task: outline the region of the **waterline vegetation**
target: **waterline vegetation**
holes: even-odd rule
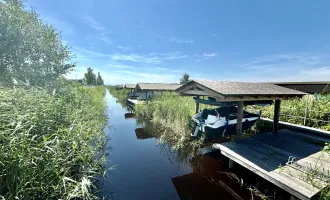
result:
[[[103,176],[106,150],[105,143],[104,129],[107,119],[105,111],[106,106],[104,101],[105,87],[101,86],[91,88],[82,86],[78,82],[66,80],[63,76],[75,68],[75,63],[70,63],[71,53],[68,46],[64,44],[60,35],[53,27],[42,21],[33,9],[26,9],[22,0],[5,0],[0,2],[0,34],[2,39],[0,49],[0,199],[96,199],[97,186],[97,177]],[[100,74],[99,83],[101,83]]]
[[[0,194],[6,199],[37,199],[50,198],[71,199],[75,198],[92,199],[96,197],[92,193],[95,188],[95,177],[103,172],[103,165],[105,160],[103,151],[105,139],[103,129],[106,121],[104,97],[105,91],[104,87],[92,88],[84,88],[78,85],[73,86],[63,85],[53,92],[33,87],[29,89],[17,88],[0,88],[0,120],[1,124],[0,133]]]

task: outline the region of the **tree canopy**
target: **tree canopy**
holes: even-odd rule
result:
[[[85,73],[84,77],[84,81],[86,85],[92,85],[90,86],[99,85],[104,85],[104,82],[100,74],[100,72],[98,72],[98,76],[96,78],[96,74],[94,73],[92,68],[90,67],[87,68],[87,73]]]
[[[32,85],[47,85],[54,81],[59,77],[70,71],[75,65],[70,63],[71,53],[66,45],[63,44],[60,33],[58,33],[54,27],[47,24],[41,20],[35,11],[25,9],[24,5],[22,0],[5,0],[0,3],[0,80],[5,82],[10,81],[14,78],[23,81],[30,83]]]
[[[100,72],[98,72],[98,75],[96,81],[96,85],[104,85],[104,82],[100,74]]]
[[[190,77],[188,73],[184,73],[181,79],[180,78],[180,83],[183,84],[188,83],[190,81]]]

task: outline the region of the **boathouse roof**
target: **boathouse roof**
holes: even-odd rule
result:
[[[135,89],[137,85],[138,84],[126,84],[125,83],[124,88],[131,89]]]
[[[157,83],[138,83],[137,85],[137,89],[143,90],[162,91],[174,91],[183,85],[179,84],[173,84]]]
[[[225,100],[230,101],[238,101],[259,100],[263,100],[267,99],[269,100],[280,99],[284,99],[294,97],[301,97],[307,93],[287,88],[272,84],[266,83],[235,82],[222,81],[206,80],[193,80],[177,89],[176,91],[181,95],[194,96],[208,96],[217,98],[217,101]]]
[[[319,81],[317,82],[269,82],[272,84],[279,85],[277,86],[282,86],[288,88],[293,89],[304,92],[313,94],[316,93],[330,93],[330,81]]]

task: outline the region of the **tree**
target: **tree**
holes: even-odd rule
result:
[[[93,72],[93,70],[90,66],[89,68],[88,66],[87,73],[85,73],[85,78],[87,86],[88,85],[96,85],[96,76]]]
[[[98,75],[96,81],[96,85],[104,85],[104,82],[100,74],[100,72],[98,72]]]
[[[32,85],[48,85],[55,81],[59,77],[71,71],[75,65],[69,63],[71,56],[68,46],[64,45],[61,37],[54,27],[50,26],[40,19],[37,13],[30,9],[25,9],[24,5],[22,0],[5,0],[0,3],[0,81],[7,82],[13,78],[30,83]]]
[[[188,73],[184,73],[181,79],[180,78],[180,83],[183,84],[187,83],[191,80],[189,79],[190,77]]]

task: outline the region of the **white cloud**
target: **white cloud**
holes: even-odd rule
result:
[[[102,31],[106,30],[106,28],[100,24],[91,16],[89,15],[87,15],[82,18],[84,22],[92,28],[98,31]]]
[[[283,81],[291,82],[298,81],[328,81],[330,76],[330,56],[318,56],[312,55],[305,53],[299,54],[290,54],[270,55],[261,57],[254,60],[246,64],[240,66],[240,73],[233,75],[233,79],[237,81],[236,77],[240,77],[239,80],[251,81],[260,82]]]
[[[216,56],[218,54],[214,53],[204,53],[201,55],[196,55],[196,56],[198,59],[194,62],[198,63],[202,61],[204,61]]]
[[[171,37],[173,38],[170,38],[170,42],[172,42],[180,44],[192,44],[195,42],[192,40],[179,39],[175,37]]]

